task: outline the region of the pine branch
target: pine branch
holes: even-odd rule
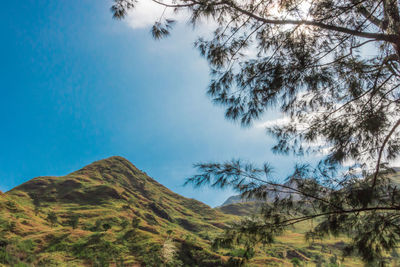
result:
[[[400,119],[399,119],[392,128],[384,140],[378,154],[377,164],[376,165],[376,169],[374,175],[372,186],[372,188],[374,188],[376,184],[377,179],[379,174],[382,157],[384,149],[390,138],[395,131],[400,125]]]

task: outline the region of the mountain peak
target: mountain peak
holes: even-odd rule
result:
[[[96,161],[84,167],[77,171],[72,173],[78,173],[90,170],[92,171],[97,169],[100,171],[116,167],[123,168],[127,168],[135,171],[136,172],[140,172],[140,170],[133,164],[128,160],[120,156],[111,156],[111,157]]]
[[[107,206],[116,202],[121,202],[121,206],[134,204],[138,209],[146,209],[150,208],[157,216],[168,217],[162,212],[160,212],[161,208],[151,205],[156,202],[160,206],[167,205],[163,209],[183,214],[182,209],[178,207],[175,211],[174,203],[178,203],[186,209],[197,213],[202,216],[213,214],[215,215],[215,211],[208,206],[196,200],[185,198],[173,192],[137,168],[125,158],[117,156],[113,156],[102,160],[96,161],[80,169],[65,176],[55,177],[37,177],[15,188],[8,192],[9,195],[20,196],[24,195],[29,197],[31,200],[38,199],[38,201],[52,205],[56,203],[72,205],[103,205]],[[167,202],[171,203],[166,205]]]

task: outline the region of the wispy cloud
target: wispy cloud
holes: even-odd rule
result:
[[[297,125],[297,129],[300,131],[306,129],[308,125],[304,123],[300,123],[289,117],[284,115],[282,115],[282,117],[275,119],[269,120],[262,122],[259,123],[254,126],[257,128],[266,128],[264,129],[275,127],[273,126],[281,127],[287,125],[292,122],[295,122]],[[316,151],[318,155],[323,156],[321,155],[326,155],[330,153],[332,148],[326,141],[326,140],[322,138],[318,138],[318,139],[312,142],[304,142],[303,144],[304,146]]]
[[[183,12],[175,13],[174,12],[173,8],[166,8],[150,0],[142,0],[138,1],[134,9],[130,11],[125,21],[126,21],[131,28],[135,29],[139,29],[148,27],[154,24],[154,22],[164,18],[173,18],[178,21],[187,21],[189,16]]]

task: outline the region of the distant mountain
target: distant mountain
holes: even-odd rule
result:
[[[233,203],[221,206],[216,208],[218,210],[226,214],[229,214],[239,216],[250,216],[256,214],[261,206],[261,202],[236,202],[238,203]]]
[[[240,203],[257,202],[263,202],[258,199],[254,198],[242,198],[242,196],[240,195],[234,195],[230,197],[219,207],[223,207],[228,205]],[[281,198],[286,197],[290,194],[288,193],[276,193],[272,191],[269,191],[267,196],[268,200],[272,200],[276,198],[276,197]],[[295,198],[299,197],[297,195],[293,195],[294,199]],[[287,185],[289,185],[289,183],[284,183]],[[294,188],[296,187],[294,184]]]
[[[225,205],[240,203],[249,202],[252,200],[244,199],[240,196],[242,195],[234,195],[230,197],[220,206],[227,206]]]
[[[223,202],[221,206],[217,207],[218,210],[226,214],[230,214],[240,216],[248,216],[255,213],[261,207],[262,203],[259,199],[251,198],[244,198],[240,195],[235,195],[228,197],[225,202]],[[400,167],[392,167],[392,171],[395,173],[391,173],[389,177],[394,184],[400,186]],[[272,200],[278,196],[280,198],[287,197],[289,193],[279,193],[269,192],[268,196],[268,200]],[[299,198],[298,194],[293,194],[293,199]]]

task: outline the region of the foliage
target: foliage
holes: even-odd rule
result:
[[[34,250],[36,245],[33,241],[29,239],[25,240],[16,239],[8,240],[4,239],[0,239],[0,264],[3,264],[15,266],[29,266],[28,264],[34,262],[35,258]]]
[[[292,263],[294,267],[299,266],[301,266],[301,261],[297,258],[293,258],[291,259],[291,263]]]
[[[231,251],[230,251],[228,255],[234,257],[238,257],[243,258],[247,260],[253,257],[255,253],[253,248],[247,248],[245,249],[241,248],[237,248]]]
[[[187,181],[197,186],[208,184],[220,187],[232,187],[246,197],[268,200],[259,219],[251,219],[235,225],[227,235],[227,242],[238,242],[238,236],[251,235],[255,242],[271,242],[273,236],[283,233],[288,227],[303,221],[319,218],[320,222],[309,234],[323,236],[345,234],[353,240],[344,250],[345,254],[358,254],[367,262],[372,262],[383,257],[394,248],[400,239],[399,188],[390,179],[391,168],[387,165],[400,155],[400,30],[399,2],[395,0],[376,1],[372,0],[323,0],[315,1],[293,0],[244,0],[213,0],[207,1],[189,0],[153,1],[176,12],[189,12],[190,22],[195,28],[204,17],[217,25],[210,38],[200,38],[194,43],[210,65],[212,77],[209,86],[208,93],[214,102],[226,108],[226,117],[247,126],[271,109],[277,107],[286,117],[278,123],[269,124],[268,132],[278,140],[272,151],[277,153],[303,155],[310,153],[325,153],[324,158],[315,166],[297,166],[285,183],[276,183],[268,164],[258,167],[238,161],[215,163],[198,164],[199,173]],[[151,30],[155,38],[167,36],[171,29],[170,18],[164,18],[165,11]],[[123,18],[130,9],[136,8],[134,0],[116,0],[112,10],[115,18]]]
[[[33,199],[34,210],[36,217],[41,210],[41,202],[39,198],[40,197],[34,196]]]
[[[106,223],[102,225],[102,227],[104,230],[105,231],[109,230],[109,228],[110,230],[112,226],[110,224]]]
[[[93,265],[98,266],[106,266],[114,259],[119,257],[123,250],[123,248],[115,243],[106,240],[104,234],[99,233],[95,233],[90,236],[86,239],[82,240],[78,243],[74,244],[72,249],[75,256],[82,258],[88,259],[92,261]]]
[[[53,211],[52,211],[48,213],[47,218],[47,219],[51,224],[53,226],[58,223],[58,218],[57,214]]]
[[[140,223],[141,220],[139,218],[135,217],[132,219],[132,224],[131,222],[132,228],[133,228],[135,229],[139,227]]]
[[[78,227],[79,221],[79,216],[80,218],[79,214],[73,214],[71,215],[70,216],[70,217],[67,222],[69,226],[70,225],[73,229],[76,229]]]

